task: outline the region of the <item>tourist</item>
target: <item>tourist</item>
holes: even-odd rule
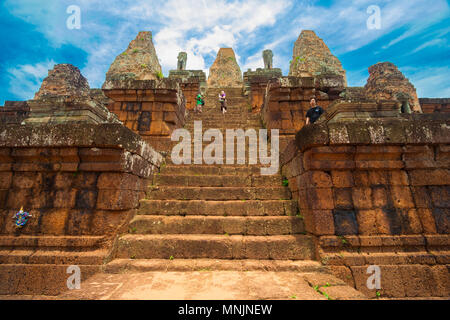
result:
[[[315,123],[324,112],[324,111],[320,106],[316,105],[316,101],[315,98],[311,98],[310,102],[311,108],[307,111],[306,116],[306,125]]]
[[[202,108],[204,105],[204,100],[202,95],[200,91],[196,97],[197,101],[195,109],[196,112],[202,113]]]
[[[220,95],[219,93],[219,99],[221,106],[221,110],[223,114],[227,112],[226,101],[226,95],[224,91],[221,91]]]

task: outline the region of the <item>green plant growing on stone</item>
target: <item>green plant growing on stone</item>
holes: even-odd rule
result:
[[[160,71],[156,73],[156,77],[159,79],[163,79],[164,77],[161,71]]]
[[[136,255],[132,255],[131,257],[130,255],[130,259],[136,259]]]
[[[317,285],[313,287],[314,290],[320,294],[326,297],[328,301],[329,300],[335,300],[329,296],[326,292],[323,292],[318,289],[321,288]],[[331,286],[327,283],[328,284],[322,287],[327,287]]]
[[[127,52],[123,52],[122,54],[123,56],[127,56],[129,54]]]
[[[133,52],[134,53],[138,53],[139,51],[139,49],[133,49],[132,53]]]
[[[348,241],[342,236],[338,236],[338,237],[341,241],[343,245],[349,244],[348,243]]]
[[[381,295],[380,291],[376,291],[376,297],[379,298],[381,297]]]
[[[282,185],[286,187],[290,186],[289,185],[289,180],[285,178],[282,180]]]
[[[295,295],[290,296],[291,299],[297,299],[297,296]]]
[[[170,260],[174,260],[174,256],[170,256],[169,259]]]
[[[141,66],[143,69],[147,68],[147,64],[141,64]]]
[[[135,234],[137,230],[136,227],[131,227],[130,229],[130,233],[134,234],[134,232]]]

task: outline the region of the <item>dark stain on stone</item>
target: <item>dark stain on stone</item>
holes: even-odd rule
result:
[[[95,208],[97,200],[97,195],[98,191],[93,189],[84,189],[82,190],[78,190],[76,195],[75,208],[80,209],[91,209]]]
[[[151,118],[151,112],[145,111],[141,113],[138,120],[138,131],[148,131],[150,130]]]
[[[335,231],[336,235],[351,235],[358,234],[358,224],[356,218],[355,212],[347,210],[333,210],[333,215],[335,227]]]

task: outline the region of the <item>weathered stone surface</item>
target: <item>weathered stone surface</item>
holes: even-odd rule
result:
[[[303,30],[294,45],[293,54],[293,59],[290,64],[290,68],[289,75],[298,77],[309,76],[314,76],[332,74],[342,76],[341,86],[346,87],[347,85],[346,74],[340,62],[330,51],[322,39],[317,36],[312,30]]]
[[[91,90],[87,81],[80,72],[78,68],[69,64],[55,65],[54,69],[50,70],[47,78],[45,78],[40,89],[36,94],[34,100],[30,100],[24,104],[15,104],[16,119],[22,114],[24,123],[93,123],[97,124],[104,123],[120,123],[115,114],[109,112],[105,105],[109,100],[99,89]],[[25,107],[29,108],[29,112],[23,113]],[[7,123],[20,123],[12,121],[4,121]]]
[[[367,100],[366,92],[364,87],[348,87],[340,94],[340,98],[345,101],[352,102],[362,101]]]
[[[124,52],[117,56],[115,60],[110,67],[106,75],[106,81],[115,80],[131,79],[138,80],[152,80],[162,78],[162,71],[152,40],[152,33],[148,31],[142,31],[137,35],[136,39],[132,41]]]
[[[403,74],[398,69],[393,63],[387,62],[379,63],[369,67],[369,77],[365,86],[366,94],[368,98],[379,100],[395,100],[403,103],[404,112],[407,113],[409,108],[415,112],[422,112],[415,88]]]
[[[81,124],[76,126],[67,124],[59,124],[57,125],[8,125],[0,127],[0,147],[4,148],[9,147],[15,147],[19,148],[26,147],[91,147],[95,149],[96,146],[111,147],[120,146],[128,150],[141,156],[145,159],[153,163],[160,163],[163,157],[151,147],[143,141],[141,137],[122,125],[118,124],[105,124],[101,125],[87,124]]]
[[[78,68],[70,64],[57,64],[53,69],[48,72],[48,76],[44,79],[39,91],[35,95],[34,99],[37,100],[49,95],[64,96],[90,96],[90,88],[87,80],[83,76]]]
[[[210,68],[208,80],[208,86],[213,87],[242,87],[242,75],[241,70],[236,60],[235,54],[232,48],[220,48],[218,53],[216,59],[213,64]]]
[[[186,70],[187,57],[187,53],[185,52],[180,52],[177,59],[178,59],[177,64],[177,70],[183,71],[181,70]]]
[[[0,124],[19,124],[29,116],[30,108],[26,101],[5,101],[5,106],[0,108]]]
[[[272,69],[273,65],[273,54],[272,50],[264,50],[263,52],[264,68],[267,69]]]
[[[103,86],[103,92],[114,101],[108,105],[108,109],[116,114],[120,121],[128,128],[142,136],[147,142],[156,147],[161,151],[166,151],[167,143],[157,146],[153,143],[154,138],[164,137],[170,140],[170,135],[174,130],[183,126],[185,121],[185,115],[186,101],[183,93],[181,89],[181,84],[178,80],[165,78],[158,80],[135,80],[131,79],[106,81]]]
[[[450,112],[450,98],[419,98],[419,101],[423,112],[426,113],[442,113],[446,112],[446,113]]]

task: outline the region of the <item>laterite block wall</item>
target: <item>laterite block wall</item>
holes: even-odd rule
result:
[[[129,222],[139,205],[139,200],[144,197],[145,190],[154,173],[158,171],[163,157],[150,147],[138,136],[120,124],[64,124],[50,125],[40,124],[36,125],[4,125],[0,127],[0,294],[20,294],[55,295],[66,288],[67,266],[74,264],[81,268],[83,279],[100,270],[100,265],[109,259],[112,253],[114,240],[118,233],[126,231]],[[15,229],[13,216],[21,207],[32,215],[26,226],[19,230]]]
[[[407,297],[450,296],[449,258],[450,250],[450,117],[433,117],[425,115],[412,115],[396,119],[343,122],[311,125],[303,128],[282,154],[282,173],[288,178],[291,191],[298,200],[300,213],[304,218],[307,232],[317,237],[317,255],[322,262],[333,270],[336,275],[370,296],[375,296],[377,290],[369,290],[366,286],[368,265],[378,265],[381,269],[381,297]]]

